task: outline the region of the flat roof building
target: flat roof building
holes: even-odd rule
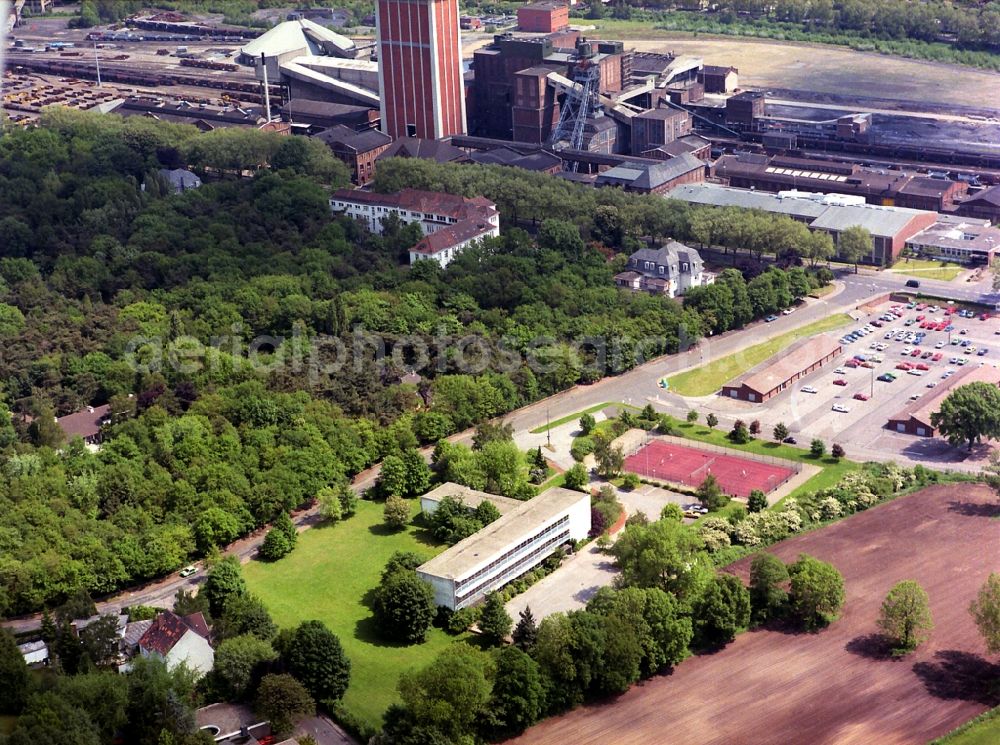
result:
[[[567,28],[569,24],[569,10],[568,3],[551,0],[541,0],[523,6],[517,9],[518,28],[522,31],[540,33],[553,33]]]
[[[895,432],[924,437],[933,437],[938,433],[931,422],[931,415],[939,410],[943,400],[958,387],[975,382],[1000,383],[1000,370],[990,366],[961,369],[948,383],[940,385],[930,394],[910,403],[895,415],[889,418],[886,427]]]
[[[905,244],[907,249],[920,256],[934,259],[965,263],[991,265],[1000,245],[1000,228],[991,226],[989,220],[941,214],[933,225],[908,239]]]
[[[556,487],[520,504],[473,535],[464,539],[418,568],[416,573],[433,587],[436,605],[455,610],[476,604],[487,594],[513,581],[539,564],[563,545],[587,537],[591,527],[589,494]]]
[[[721,395],[731,398],[757,403],[764,402],[785,390],[793,383],[835,359],[843,351],[840,342],[827,335],[817,335],[793,346],[754,369],[741,381],[730,383],[722,387]]]

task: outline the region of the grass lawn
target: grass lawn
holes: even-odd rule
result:
[[[895,264],[891,271],[897,274],[901,274],[918,278],[932,279],[946,281],[952,281],[967,268],[962,265],[945,261],[912,258],[908,260],[902,259]]]
[[[451,636],[433,627],[423,645],[403,646],[382,642],[375,633],[364,596],[378,584],[382,569],[393,551],[414,551],[428,558],[444,550],[445,546],[435,544],[426,532],[414,526],[397,533],[384,531],[382,524],[383,504],[361,501],[354,517],[335,525],[317,527],[300,534],[298,545],[290,555],[274,564],[254,561],[243,567],[249,589],[265,602],[276,622],[282,627],[291,627],[304,620],[319,619],[326,623],[340,639],[352,663],[351,682],[342,704],[348,712],[373,728],[380,726],[382,715],[389,704],[398,700],[396,685],[401,672],[425,666],[443,649],[462,637]],[[414,514],[420,509],[416,502]]]
[[[819,459],[813,457],[809,451],[798,447],[775,442],[764,437],[757,438],[744,445],[733,444],[722,430],[713,430],[702,424],[691,424],[683,421],[679,426],[685,438],[752,453],[777,457],[821,467],[822,471],[791,492],[788,496],[793,497],[833,486],[846,474],[859,468],[860,464],[846,459],[836,460],[829,456]]]
[[[592,414],[601,411],[606,408],[613,406],[621,408],[629,408],[639,412],[640,408],[623,403],[604,402],[606,403],[597,404],[581,411],[562,417],[545,425],[540,426],[530,430],[530,434],[540,434],[557,427],[570,422],[576,421],[585,414]]]
[[[934,741],[929,745],[994,745],[1000,741],[1000,706],[987,712],[962,726],[945,736]]]
[[[723,385],[773,356],[799,339],[832,330],[850,323],[852,319],[847,314],[836,314],[791,331],[731,355],[669,378],[668,382],[669,390],[684,396],[705,396],[717,392]]]

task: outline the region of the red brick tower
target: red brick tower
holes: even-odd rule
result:
[[[382,131],[395,138],[409,136],[436,139],[466,132],[464,91],[460,37],[458,0],[378,0],[376,15],[378,46]]]

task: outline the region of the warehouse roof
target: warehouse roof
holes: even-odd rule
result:
[[[691,203],[723,207],[728,206],[749,209],[758,209],[769,212],[789,215],[805,219],[819,217],[828,207],[822,203],[808,199],[783,197],[775,194],[703,183],[678,185],[665,196]]]
[[[904,208],[866,205],[864,206],[830,206],[817,218],[811,223],[811,227],[834,231],[841,231],[850,227],[859,226],[868,230],[875,237],[894,237],[907,227],[915,217],[932,213],[926,211]]]
[[[449,579],[461,579],[489,562],[544,524],[566,511],[581,501],[590,499],[588,494],[559,487],[554,487],[525,502],[476,533],[464,539],[418,568],[417,572]]]
[[[702,162],[689,153],[684,153],[670,160],[654,163],[639,163],[627,162],[599,174],[596,180],[596,185],[615,185],[638,190],[651,190],[683,175],[704,167]]]
[[[772,359],[746,377],[742,382],[746,387],[762,395],[767,393],[830,354],[839,351],[842,346],[837,340],[827,335],[819,335],[807,339],[803,342],[785,351],[782,355]]]

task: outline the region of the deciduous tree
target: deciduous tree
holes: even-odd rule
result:
[[[807,629],[815,629],[830,624],[837,618],[844,601],[844,580],[839,571],[832,565],[814,558],[803,553],[796,562],[789,567],[791,585],[790,600],[792,609]]]
[[[933,627],[927,594],[915,580],[904,580],[893,586],[882,603],[878,626],[894,645],[894,654],[901,655],[912,651],[926,639]]]
[[[970,605],[970,612],[986,644],[987,651],[991,654],[1000,654],[1000,573],[991,573],[980,590],[976,598]]]

